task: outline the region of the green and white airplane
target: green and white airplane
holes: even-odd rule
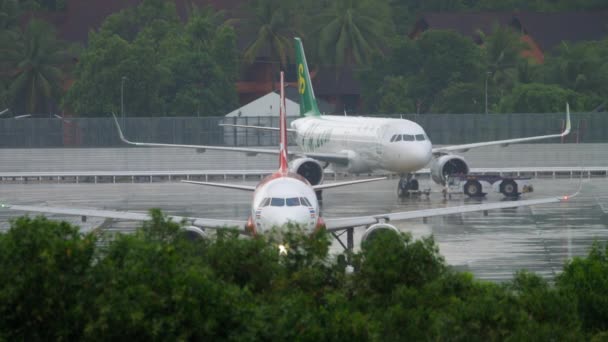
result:
[[[354,173],[366,173],[376,170],[384,170],[397,173],[401,175],[397,188],[398,195],[405,196],[409,194],[408,190],[418,190],[418,183],[412,174],[430,164],[432,179],[439,184],[444,184],[450,175],[466,175],[469,171],[469,166],[465,159],[453,152],[464,152],[474,148],[496,145],[506,146],[510,144],[562,137],[569,134],[571,126],[568,104],[566,108],[566,125],[564,131],[557,134],[437,147],[433,147],[429,138],[422,127],[413,121],[402,119],[370,117],[351,117],[332,115],[322,115],[318,108],[301,39],[295,38],[298,87],[300,98],[300,117],[291,123],[290,132],[294,133],[300,151],[290,152],[290,169],[304,177],[314,186],[323,183],[324,168],[331,164],[335,171]],[[276,154],[277,150],[237,147],[164,144],[155,143],[133,142],[125,139],[117,124],[121,139],[126,143],[139,146],[174,147],[245,152],[249,154]],[[279,127],[268,127],[224,124],[227,126],[278,131]]]

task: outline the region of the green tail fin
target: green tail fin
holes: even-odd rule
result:
[[[320,112],[318,108],[315,96],[312,87],[309,71],[307,64],[301,39],[299,38],[295,38],[296,57],[298,81],[298,91],[300,95],[300,116],[320,116]]]

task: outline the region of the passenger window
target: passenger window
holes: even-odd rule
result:
[[[424,141],[425,139],[425,138],[424,134],[420,134],[416,135],[416,140],[419,141]]]
[[[303,206],[304,205],[309,207],[313,206],[310,203],[305,197],[301,197],[300,200]]]
[[[285,205],[285,199],[283,198],[272,198],[271,201],[271,206],[278,207],[286,206]]]
[[[413,135],[404,134],[403,136],[403,140],[406,141],[413,141],[415,140]]]
[[[268,206],[270,202],[270,198],[265,198],[260,205],[260,207],[264,207]]]
[[[391,139],[390,138],[390,142],[394,142],[397,136],[398,135],[393,135]]]
[[[400,134],[398,135],[397,136],[395,140],[395,142],[401,141],[402,140],[402,136]]]
[[[287,198],[286,201],[287,206],[291,206],[289,207],[295,206],[299,206],[300,204],[299,198],[295,197],[296,198]]]

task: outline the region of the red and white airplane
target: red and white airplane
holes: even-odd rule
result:
[[[321,219],[319,205],[315,191],[336,187],[386,179],[386,177],[334,183],[311,185],[304,177],[290,171],[288,165],[287,134],[283,80],[283,72],[281,75],[280,135],[279,166],[278,171],[265,178],[256,186],[190,181],[181,181],[185,183],[242,190],[253,192],[250,218],[246,221],[228,219],[224,220],[192,217],[168,216],[176,222],[186,222],[186,230],[205,236],[204,229],[238,229],[242,233],[250,235],[264,234],[273,229],[281,230],[289,223],[297,225],[311,234],[317,229],[325,229],[332,233],[345,230],[348,234],[348,248],[353,248],[353,228],[358,227],[367,227],[361,241],[369,239],[379,231],[386,230],[399,231],[389,221],[422,218],[460,213],[552,203],[568,200],[569,196],[460,206],[352,217]],[[0,204],[0,209],[30,212],[46,213],[81,216],[85,221],[88,216],[114,219],[143,221],[151,219],[149,215],[144,213],[91,209],[85,209],[39,206]]]

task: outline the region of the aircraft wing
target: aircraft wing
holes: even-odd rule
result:
[[[252,192],[256,190],[256,186],[240,185],[235,184],[219,183],[206,182],[196,181],[183,180],[180,182],[198,185],[210,186],[240,190],[248,191],[252,191]]]
[[[56,207],[38,206],[1,204],[0,210],[13,210],[18,211],[42,213],[66,215],[70,216],[93,217],[109,218],[113,219],[139,221],[146,221],[151,219],[150,215],[145,213],[92,209]],[[169,218],[178,223],[184,221],[188,224],[193,226],[212,229],[236,228],[243,231],[247,221],[233,220],[207,219],[208,218],[187,217],[168,215]]]
[[[342,218],[324,218],[327,231],[333,231],[360,226],[370,225],[381,222],[387,222],[397,220],[403,220],[438,216],[479,211],[484,211],[496,209],[500,209],[551,203],[563,202],[574,196],[552,197],[537,199],[510,201],[504,202],[457,206],[442,208],[438,208],[400,212],[391,213],[376,215]]]
[[[559,134],[555,134],[539,136],[520,138],[502,140],[483,142],[466,144],[447,146],[435,148],[431,149],[433,154],[441,154],[451,152],[465,152],[473,148],[497,145],[507,146],[511,144],[527,142],[532,141],[542,140],[552,138],[564,137],[570,133],[571,127],[570,115],[569,108],[569,103],[566,106],[566,126],[564,131]]]
[[[226,151],[241,152],[246,153],[252,155],[263,154],[267,154],[278,155],[280,151],[276,150],[255,148],[230,147],[224,146],[202,145],[173,144],[159,143],[134,142],[126,139],[121,129],[117,119],[115,115],[113,115],[114,119],[120,138],[124,143],[136,146],[155,147],[168,147],[187,148],[201,150],[215,150]]]
[[[358,180],[351,181],[337,182],[331,183],[327,183],[311,186],[315,190],[322,190],[337,187],[347,186],[350,185],[364,183],[382,180],[386,180],[388,178],[386,177],[377,177],[379,178],[374,178]]]

